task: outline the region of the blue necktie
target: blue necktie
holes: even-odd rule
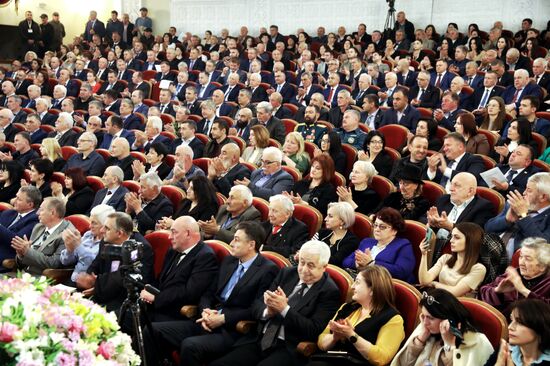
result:
[[[234,271],[232,275],[224,289],[221,295],[225,302],[227,300],[231,294],[234,288],[244,273],[244,266],[241,264],[239,264],[238,268]]]

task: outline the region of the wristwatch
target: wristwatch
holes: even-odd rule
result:
[[[521,219],[523,219],[527,217],[529,215],[526,213],[522,213],[520,216]]]
[[[443,350],[446,352],[450,352],[452,350],[453,346],[445,344],[443,347]]]
[[[358,340],[358,336],[355,332],[353,335],[349,337],[349,339],[350,343],[355,344]]]

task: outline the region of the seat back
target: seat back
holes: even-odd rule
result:
[[[353,283],[353,279],[350,274],[341,268],[332,264],[328,264],[326,270],[328,274],[338,287],[340,292],[340,299],[342,303],[351,301],[352,293],[351,287]]]
[[[11,204],[4,202],[0,202],[0,212],[2,211],[9,210],[13,210],[14,208]]]
[[[85,233],[90,230],[91,221],[89,217],[85,215],[81,214],[76,214],[65,217],[65,219],[73,224],[73,225],[79,232],[82,236]]]
[[[505,200],[503,196],[498,192],[490,188],[478,186],[476,192],[477,195],[491,202],[494,208],[493,212],[495,216],[499,214],[504,208],[505,204]]]
[[[221,263],[224,258],[229,255],[231,255],[230,252],[231,247],[229,245],[224,242],[219,240],[212,239],[210,240],[206,240],[204,241],[214,252],[216,256],[218,263]]]
[[[145,239],[151,244],[154,255],[154,272],[156,279],[160,275],[163,265],[167,251],[171,248],[172,244],[169,235],[169,231],[156,231],[149,234],[145,235]]]
[[[302,176],[299,170],[295,168],[288,166],[284,165],[280,168],[285,171],[291,175],[295,183],[301,180],[302,178]]]
[[[52,174],[51,181],[52,182],[56,182],[60,184],[65,188],[65,177],[64,173],[60,172],[55,172]]]
[[[186,197],[186,193],[180,188],[175,186],[167,185],[163,185],[161,188],[161,193],[165,195],[171,202],[175,212],[178,209],[181,203]]]
[[[469,310],[473,324],[481,333],[485,334],[495,349],[498,349],[501,339],[507,339],[508,333],[507,322],[503,314],[490,305],[474,298],[462,297],[458,300]]]
[[[281,269],[285,267],[290,267],[291,265],[290,261],[286,258],[280,254],[275,252],[269,251],[261,251],[261,255],[270,260],[277,265],[278,268]]]
[[[354,147],[348,144],[342,144],[342,149],[346,156],[346,163],[345,176],[348,177],[352,170],[354,164],[357,159],[357,149]]]
[[[423,180],[424,184],[422,188],[422,195],[425,199],[429,201],[430,205],[435,205],[437,201],[442,195],[446,194],[445,188],[440,185],[440,184],[427,180]]]
[[[355,220],[354,224],[350,227],[350,231],[353,233],[361,240],[368,237],[371,237],[372,233],[372,223],[368,216],[359,212],[355,212]]]
[[[295,129],[298,124],[295,120],[291,119],[282,119],[281,121],[283,124],[285,128],[286,132],[286,134],[288,134],[292,132],[294,132]]]
[[[538,159],[534,159],[536,160],[533,160],[533,165],[541,170],[541,171],[546,172],[550,172],[550,164]]]
[[[419,304],[421,297],[420,292],[413,286],[403,281],[396,279],[392,279],[395,292],[396,306],[397,309],[400,313],[404,320],[405,338],[406,339],[410,336],[418,324],[419,320],[420,307]]]
[[[371,188],[379,195],[382,200],[388,196],[391,193],[396,191],[396,188],[392,182],[387,178],[379,175],[375,175],[372,180],[370,187]]]
[[[226,203],[227,199],[222,193],[218,192],[216,192],[216,196],[218,204],[218,206],[221,206]]]
[[[104,188],[105,188],[105,186],[102,179],[100,177],[94,176],[87,176],[86,178],[89,186],[91,187],[93,191],[97,193],[100,190]]]
[[[544,150],[545,150],[547,145],[547,141],[545,137],[542,135],[538,133],[534,132],[532,132],[532,137],[535,142],[536,142],[537,146],[537,156],[540,156]]]
[[[407,239],[411,242],[412,247],[415,257],[415,265],[414,274],[416,278],[420,262],[422,255],[420,249],[420,244],[425,237],[426,236],[427,226],[422,223],[412,220],[405,220],[405,231],[402,236]]]
[[[515,268],[519,268],[519,260],[521,248],[519,249],[518,249],[514,252],[511,260],[510,265]]]
[[[207,171],[208,173],[208,163],[210,159],[206,158],[195,158],[197,159],[193,159],[193,164],[197,166],[206,173]]]
[[[122,186],[123,186],[129,190],[131,192],[135,192],[133,193],[139,194],[140,186],[141,185],[137,182],[132,180],[127,180],[122,182]]]
[[[269,212],[269,203],[264,199],[257,197],[253,197],[253,200],[252,205],[260,212],[262,221],[266,221],[268,220]]]
[[[409,131],[406,127],[396,124],[392,124],[390,125],[386,125],[381,127],[376,130],[383,134],[386,142],[386,146],[390,147],[394,149],[398,150],[406,144]]]
[[[318,232],[322,225],[323,221],[323,217],[321,213],[315,208],[309,205],[295,204],[294,207],[293,217],[301,221],[307,225],[309,230],[309,236],[310,238]]]
[[[79,153],[77,149],[75,147],[71,146],[62,146],[61,149],[61,151],[63,159],[67,161],[71,156]]]

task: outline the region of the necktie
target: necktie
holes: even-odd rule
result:
[[[276,316],[269,321],[265,331],[261,340],[261,350],[263,351],[267,350],[273,346],[276,340],[281,326],[283,322],[283,318],[280,316]],[[288,298],[288,304],[291,308],[297,305],[301,299],[307,286],[304,282],[301,284],[297,285],[292,293]]]
[[[517,172],[518,171],[511,169],[513,170],[510,170],[506,176],[506,179],[509,184],[511,184],[512,181],[514,176]]]
[[[161,108],[160,109],[161,113],[164,113],[166,106],[167,105],[161,104]]]
[[[199,97],[203,97],[205,89],[205,87],[203,86],[201,86],[199,94]]]
[[[366,121],[368,123],[366,123],[370,130],[371,129],[375,129],[375,125],[374,127],[373,122],[374,115],[373,114],[369,114]]]
[[[112,191],[108,191],[107,193],[107,197],[108,196],[112,194]]]
[[[239,264],[238,268],[235,270],[228,282],[221,295],[225,302],[227,300],[231,294],[234,288],[238,282],[244,274],[244,266],[241,264]]]
[[[518,96],[522,89],[516,89],[516,90],[513,97],[512,102],[512,103],[516,103],[517,101]]]
[[[417,97],[417,100],[420,101],[421,101],[422,96],[424,92],[424,89],[420,89],[419,93]]]
[[[123,75],[122,71],[119,71],[118,75],[118,79],[122,79],[122,73]]]
[[[20,88],[22,83],[22,81],[18,81],[16,85],[16,90]]]
[[[33,247],[35,248],[39,248],[47,239],[50,235],[50,233],[47,229],[42,236],[37,240],[33,243]]]
[[[277,90],[276,90],[279,94],[282,88],[281,84],[280,86],[279,84],[277,87]]]
[[[176,89],[177,93],[175,94],[180,94],[178,93],[182,90],[180,89],[184,86],[182,84],[178,84]]]
[[[166,274],[168,274],[178,266],[186,254],[186,253],[181,252],[183,253],[178,253],[174,258]]]
[[[282,226],[280,225],[275,225],[272,230],[272,235],[275,235],[281,230]]]
[[[192,70],[193,70],[193,68],[195,61],[193,60],[191,60],[189,68]]]
[[[444,188],[449,180],[449,178],[444,175],[443,175],[441,179],[440,183],[441,187],[442,185]],[[447,163],[447,167],[451,170],[455,162],[454,160],[449,160]]]
[[[9,228],[10,228],[16,224],[17,222],[21,220],[22,216],[21,214],[18,214],[16,218],[8,227]]]
[[[231,92],[231,89],[232,91],[233,87],[229,86],[226,91],[224,100],[227,101]]]
[[[101,79],[102,73],[103,75],[103,70],[99,70],[97,76],[98,80]]]
[[[328,103],[331,103],[334,92],[334,88],[331,87],[329,93],[327,100]]]
[[[472,84],[473,79],[471,76],[468,80],[468,85],[471,86]]]
[[[481,100],[480,104],[478,108],[485,108],[490,92],[489,89],[485,89],[485,91]]]
[[[439,88],[441,83],[441,78],[442,74],[438,74],[435,84],[435,86]]]
[[[541,77],[541,75],[538,75],[536,78],[536,84],[539,84]]]

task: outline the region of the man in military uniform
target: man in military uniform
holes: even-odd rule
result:
[[[310,105],[305,108],[304,117],[304,123],[299,123],[296,127],[295,131],[300,133],[304,139],[306,141],[314,143],[319,146],[321,138],[327,130],[325,126],[317,124],[320,114],[320,109],[315,105]]]
[[[364,142],[366,137],[366,133],[362,131],[359,127],[360,119],[360,113],[356,110],[353,109],[345,111],[344,115],[341,128],[336,129],[340,137],[342,143],[345,143],[351,145],[357,149],[362,151]]]

